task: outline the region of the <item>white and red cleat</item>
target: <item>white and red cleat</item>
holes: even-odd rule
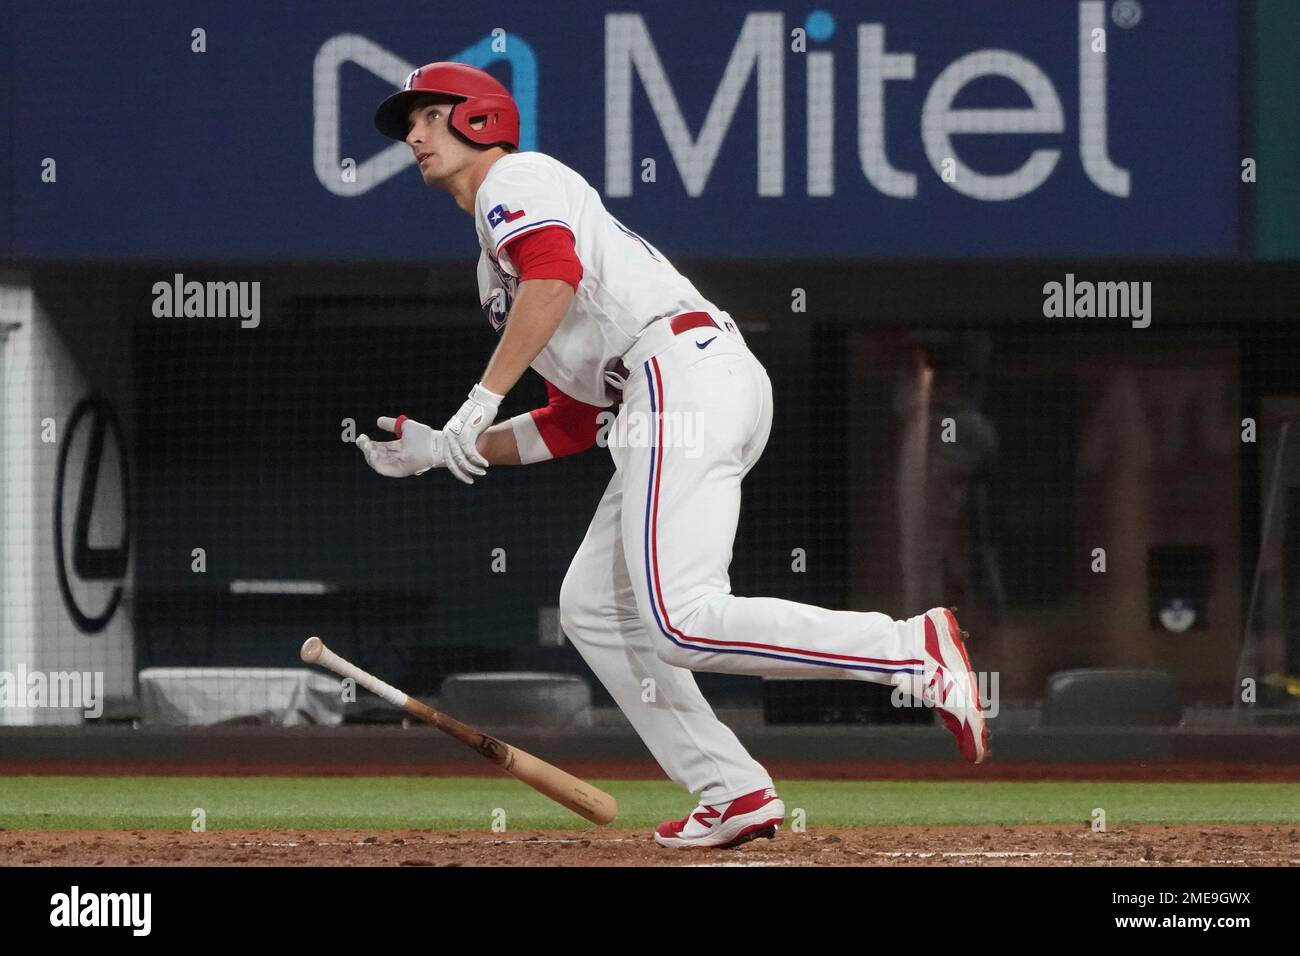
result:
[[[695,847],[720,849],[734,847],[757,838],[773,838],[777,829],[784,822],[785,806],[771,787],[742,795],[727,803],[699,806],[685,819],[661,823],[655,830],[654,839],[662,846],[681,848]]]
[[[963,639],[963,634],[952,611],[946,608],[932,608],[923,616],[925,665],[921,695],[924,703],[934,707],[947,727],[957,739],[961,755],[968,761],[975,764],[982,762],[988,754],[989,732],[981,706],[977,677],[970,663]]]

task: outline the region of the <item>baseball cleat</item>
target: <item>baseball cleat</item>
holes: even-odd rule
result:
[[[773,838],[785,815],[784,805],[773,788],[764,788],[739,797],[727,803],[698,806],[686,819],[663,822],[655,829],[654,838],[661,846],[681,848],[699,847],[720,849],[734,847],[758,838]]]
[[[988,756],[989,733],[980,701],[977,677],[971,665],[960,628],[952,611],[946,608],[933,608],[924,615],[924,646],[926,661],[922,699],[925,704],[933,706],[947,727],[957,739],[961,755],[969,762],[978,764]]]

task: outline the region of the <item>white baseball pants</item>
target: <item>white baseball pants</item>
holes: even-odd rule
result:
[[[719,317],[719,329],[708,325],[673,336],[667,319],[652,323],[624,359],[630,373],[618,419],[605,437],[617,468],[564,579],[559,600],[562,629],[612,696],[669,777],[707,803],[723,802],[772,784],[770,776],[717,717],[695,683],[691,670],[818,679],[851,678],[895,685],[921,673],[921,627],[915,621],[896,621],[884,613],[836,611],[784,600],[731,595],[728,573],[739,515],[742,479],[756,464],[768,440],[772,418],[772,389],[767,373],[729,321]]]

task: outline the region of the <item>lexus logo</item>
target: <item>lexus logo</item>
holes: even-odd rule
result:
[[[126,447],[120,422],[112,406],[101,396],[93,395],[82,400],[72,412],[58,456],[54,500],[54,540],[60,592],[69,615],[82,633],[95,634],[103,630],[115,614],[122,597],[122,584],[115,586],[105,607],[93,616],[79,606],[72,589],[72,577],[82,581],[123,581],[128,566],[130,531],[130,488]],[[105,447],[108,437],[116,445],[122,515],[120,543],[110,547],[92,547],[89,538]],[[71,540],[71,560],[69,564],[64,532],[65,488],[69,479],[68,468],[69,454],[81,426],[88,431],[77,493]]]

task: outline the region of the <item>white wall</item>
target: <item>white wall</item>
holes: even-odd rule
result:
[[[120,583],[127,595],[107,628],[94,635],[83,634],[69,617],[59,590],[54,539],[54,500],[59,449],[71,438],[63,499],[64,535],[69,567],[74,517],[84,466],[89,429],[83,426],[71,437],[67,427],[76,404],[97,387],[117,409],[128,448],[131,441],[130,342],[112,304],[66,298],[57,315],[42,306],[25,275],[0,272],[0,324],[20,323],[0,349],[0,671],[14,674],[17,670],[102,672],[105,697],[134,695],[134,660],[129,598],[134,558],[123,582],[81,581],[70,573],[71,588],[80,608],[94,615],[104,607],[113,588]],[[101,465],[89,536],[90,544],[114,544],[121,538],[122,495],[115,444],[108,442]],[[61,710],[0,707],[0,724],[77,723],[83,718],[80,708]],[[53,419],[56,443],[42,441],[43,421]]]

